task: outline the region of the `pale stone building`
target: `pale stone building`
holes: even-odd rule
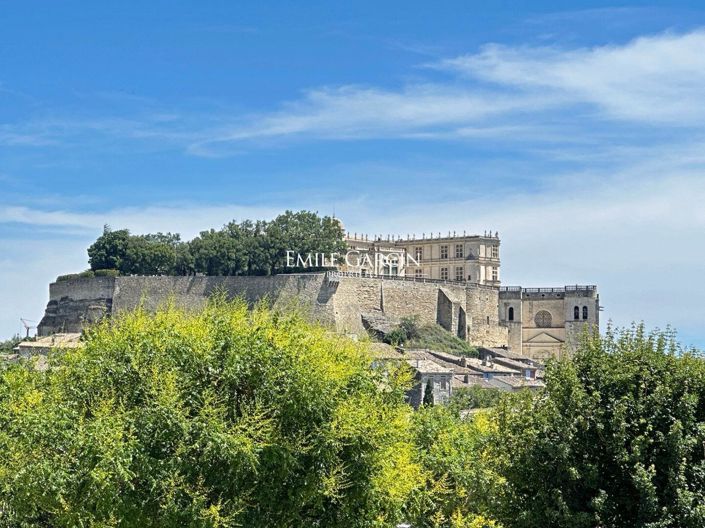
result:
[[[599,297],[596,286],[592,285],[585,286],[575,285],[556,288],[539,288],[501,287],[499,293],[499,312],[500,324],[508,326],[509,333],[508,349],[530,358],[539,360],[559,355],[565,343],[569,349],[576,344],[583,331],[599,327]]]
[[[483,285],[496,286],[500,284],[500,264],[499,249],[500,243],[498,234],[487,233],[483,235],[458,235],[454,233],[443,236],[439,233],[427,236],[387,237],[352,234],[348,233],[346,239],[350,252],[348,260],[340,267],[344,271],[358,272],[363,275],[402,276],[415,278],[474,283]]]

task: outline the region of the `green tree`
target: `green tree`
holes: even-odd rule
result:
[[[413,416],[415,446],[418,459],[424,470],[423,488],[417,491],[409,504],[409,520],[415,528],[447,528],[495,527],[499,525],[491,517],[501,490],[501,479],[490,467],[486,460],[491,441],[494,424],[487,414],[475,414],[472,419],[460,419],[457,413],[445,406],[423,406]]]
[[[23,340],[19,335],[16,335],[11,338],[0,342],[0,354],[10,354],[14,352],[14,348]]]
[[[346,248],[344,240],[344,235],[340,222],[330,217],[321,217],[316,213],[308,211],[301,211],[297,212],[287,211],[268,224],[266,230],[272,262],[272,273],[278,273],[296,271],[307,271],[302,268],[287,268],[287,250],[305,256],[309,254],[322,253],[328,256],[333,253],[345,254]]]
[[[627,331],[586,336],[573,358],[564,358],[548,364],[545,391],[537,394],[526,393],[501,399],[497,406],[496,462],[507,485],[499,516],[511,527],[664,527],[693,528],[705,525],[705,361],[695,354],[680,350],[669,333],[646,333],[642,325]]]
[[[423,481],[422,468],[415,460],[410,407],[402,402],[408,376],[385,376],[370,367],[371,360],[361,344],[338,337],[293,315],[274,313],[261,306],[250,312],[242,301],[227,302],[219,297],[199,313],[185,313],[168,305],[153,316],[141,311],[124,314],[88,330],[83,347],[53,354],[48,372],[37,372],[23,365],[11,366],[0,375],[0,521],[3,526],[89,527],[274,526],[307,527],[383,527],[400,522],[406,502]]]
[[[426,383],[424,393],[423,400],[422,402],[424,406],[434,406],[434,396],[432,380],[429,378]]]
[[[487,388],[474,385],[467,388],[454,389],[449,404],[451,408],[457,411],[468,409],[475,409],[492,407],[497,404],[503,393],[500,389],[492,388]]]
[[[247,260],[241,242],[235,238],[230,236],[224,231],[212,230],[201,232],[199,236],[192,240],[189,245],[194,264],[194,271],[208,275],[235,275],[242,274],[246,268]]]
[[[108,225],[104,225],[103,233],[88,249],[89,263],[92,270],[101,269],[116,269],[122,272],[125,268],[131,266],[128,264],[131,239],[131,235],[127,229],[113,231]]]

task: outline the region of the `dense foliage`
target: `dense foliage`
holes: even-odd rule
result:
[[[7,367],[0,378],[0,526],[192,526],[387,527],[404,520],[416,528],[536,528],[541,527],[692,528],[705,526],[705,364],[697,354],[680,351],[667,334],[645,334],[642,328],[603,337],[589,335],[574,356],[549,363],[544,391],[513,394],[472,391],[457,394],[449,406],[428,405],[415,412],[402,401],[412,376],[404,367],[374,370],[364,345],[332,334],[299,318],[217,299],[201,312],[189,315],[168,306],[153,316],[139,311],[100,324],[85,335],[85,347],[55,354],[50,371],[40,373],[20,364]],[[459,410],[470,407],[492,407],[462,419]]]
[[[403,401],[406,375],[393,376],[383,383],[381,374],[369,368],[370,360],[360,345],[307,324],[295,316],[281,316],[261,307],[250,312],[244,304],[218,301],[197,315],[188,315],[169,307],[152,316],[139,311],[89,331],[84,348],[61,353],[48,373],[34,372],[21,366],[10,367],[0,379],[0,524],[4,526],[335,526],[387,526],[399,520],[407,497],[421,479],[422,467],[414,461],[410,411]]]
[[[9,354],[14,352],[14,349],[21,340],[20,335],[16,335],[11,338],[0,342],[0,354]]]
[[[546,374],[547,389],[539,395],[525,394],[498,402],[497,415],[496,468],[506,480],[506,496],[497,512],[507,525],[521,528],[580,527],[607,527],[692,528],[705,526],[705,360],[692,353],[680,351],[668,333],[646,334],[642,326],[629,331],[588,338],[572,359],[565,359],[551,363]]]
[[[106,226],[103,233],[88,249],[90,268],[97,274],[102,270],[115,270],[126,275],[190,275],[196,273],[211,275],[264,275],[297,271],[302,271],[301,267],[287,266],[287,250],[304,255],[310,253],[323,253],[328,254],[345,252],[341,224],[332,217],[320,217],[316,213],[305,211],[293,212],[287,211],[269,222],[261,221],[230,222],[221,229],[204,231],[191,241],[182,241],[179,234],[165,233],[133,235],[126,229],[113,230]]]
[[[454,389],[448,405],[453,409],[458,411],[469,409],[479,409],[492,407],[498,403],[503,393],[500,389],[482,387],[474,385],[467,388],[462,388]]]

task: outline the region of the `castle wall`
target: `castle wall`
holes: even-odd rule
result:
[[[500,324],[498,311],[499,301],[499,292],[497,288],[474,285],[469,285],[466,290],[466,310],[468,322],[468,341],[474,345],[489,347],[507,345],[508,339],[508,328],[504,325]]]
[[[277,309],[292,305],[304,310],[321,323],[334,327],[335,318],[323,274],[293,274],[268,277],[207,277],[137,276],[110,278],[82,278],[50,284],[50,300],[39,328],[40,335],[46,335],[60,331],[79,332],[84,325],[97,321],[106,314],[133,309],[142,304],[147,310],[154,310],[172,297],[180,307],[187,309],[197,309],[203,306],[212,294],[223,290],[229,297],[241,296],[250,304],[266,297]]]
[[[112,310],[112,300],[115,283],[115,279],[110,277],[97,277],[95,278],[78,278],[71,280],[52,283],[50,287],[50,299],[47,305],[44,316],[38,327],[38,336],[44,336],[61,332],[80,332],[84,325],[93,323],[99,320]]]
[[[81,278],[51,284],[49,303],[38,330],[40,335],[62,332],[79,332],[86,325],[99,320],[107,314],[133,309],[141,304],[152,311],[172,297],[181,308],[198,309],[216,292],[223,291],[230,297],[241,296],[251,304],[265,298],[276,308],[283,309],[293,306],[304,311],[313,319],[342,333],[364,334],[361,314],[378,314],[397,320],[406,317],[417,317],[421,325],[440,324],[449,331],[475,345],[489,347],[508,345],[511,350],[538,359],[559,354],[565,345],[574,346],[584,329],[599,325],[599,299],[595,287],[576,287],[533,289],[508,288],[501,291],[495,287],[473,284],[428,282],[377,277],[362,277],[343,274],[308,273],[275,276],[197,277],[146,276]],[[550,326],[537,324],[536,314],[543,310],[551,314]],[[580,318],[575,321],[573,311],[579,306]],[[510,322],[508,315],[510,306],[514,311],[514,320]],[[583,307],[588,309],[588,319],[582,319]]]
[[[172,298],[183,309],[199,309],[215,292],[224,291],[229,297],[242,296],[251,304],[266,297],[275,308],[286,308],[292,305],[309,313],[314,319],[343,333],[364,334],[361,313],[380,313],[392,319],[415,316],[423,326],[438,323],[455,334],[479,346],[498,346],[507,343],[507,328],[499,326],[497,311],[497,289],[492,287],[353,276],[342,274],[309,273],[260,277],[256,276],[215,277],[134,276],[111,278],[83,278],[50,284],[50,298],[44,318],[40,324],[41,336],[60,331],[78,332],[87,324],[97,321],[107,314],[133,309],[140,305],[152,311]]]

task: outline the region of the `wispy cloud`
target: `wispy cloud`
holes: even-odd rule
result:
[[[396,88],[353,85],[316,87],[266,113],[241,113],[210,108],[192,108],[189,112],[160,109],[154,101],[145,102],[143,110],[118,117],[38,117],[24,123],[0,125],[0,143],[13,146],[39,146],[78,139],[85,141],[102,136],[154,143],[164,148],[181,148],[194,156],[221,156],[288,140],[328,140],[345,141],[375,138],[408,139],[522,141],[544,142],[592,135],[597,130],[609,136],[610,128],[648,125],[702,129],[705,112],[705,31],[699,30],[687,33],[666,33],[638,38],[626,43],[581,48],[486,45],[476,53],[439,60],[418,70],[428,74],[427,80],[403,84]],[[140,102],[129,97],[130,105]]]
[[[485,46],[480,53],[442,61],[438,67],[505,87],[515,87],[525,93],[534,93],[539,89],[548,97],[559,97],[564,104],[584,104],[593,106],[609,118],[658,124],[702,126],[702,121],[705,116],[705,53],[705,30],[684,34],[666,34],[638,38],[621,47],[613,45],[568,50],[549,47],[539,48],[492,45]]]
[[[69,210],[49,209],[21,206],[0,206],[0,226],[19,225],[58,229],[68,234],[92,235],[100,232],[105,224],[118,228],[127,228],[136,233],[142,233],[162,231],[178,232],[187,237],[193,237],[203,230],[220,226],[234,219],[257,218],[272,218],[279,210],[273,207],[258,207],[229,204],[225,205],[201,205],[180,203],[168,205],[157,205],[142,207],[115,208],[100,212],[78,212]]]

